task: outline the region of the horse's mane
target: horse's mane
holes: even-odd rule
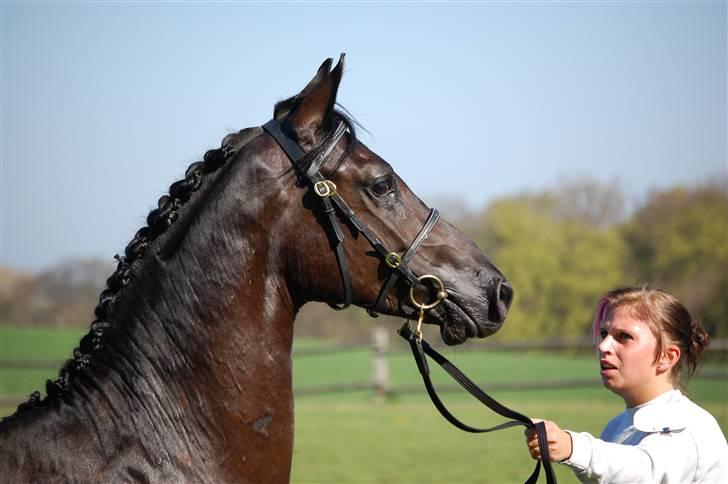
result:
[[[95,320],[91,323],[89,332],[81,339],[78,347],[73,350],[73,357],[66,361],[55,380],[47,380],[45,388],[47,395],[44,400],[38,391],[33,392],[27,401],[18,405],[17,414],[43,404],[46,400],[61,396],[68,391],[73,378],[89,366],[93,359],[93,355],[104,347],[105,335],[112,325],[108,320],[122,289],[128,285],[134,274],[132,268],[133,264],[145,256],[147,248],[177,220],[181,208],[201,186],[205,175],[215,172],[235,156],[249,138],[248,134],[253,128],[247,128],[238,132],[227,135],[222,141],[220,148],[207,151],[201,161],[194,162],[187,168],[184,178],[171,184],[167,195],[163,195],[158,201],[158,207],[149,213],[146,220],[147,225],[138,230],[126,247],[123,255],[116,254],[115,258],[118,262],[116,270],[106,281],[107,287],[100,294],[98,304],[94,310]]]
[[[107,287],[100,294],[98,304],[94,311],[95,318],[87,334],[81,338],[79,346],[74,349],[72,358],[66,361],[59,371],[57,379],[45,381],[46,398],[41,399],[40,391],[34,391],[26,402],[20,404],[17,409],[17,414],[45,404],[68,393],[74,377],[89,367],[93,361],[93,356],[104,348],[108,333],[115,328],[110,321],[115,304],[124,288],[133,280],[135,273],[133,266],[146,256],[148,247],[178,219],[179,211],[192,196],[202,185],[205,176],[215,172],[235,157],[246,143],[254,136],[253,131],[260,128],[247,128],[238,132],[227,135],[222,141],[220,148],[207,151],[201,161],[194,162],[187,168],[184,178],[171,184],[167,195],[163,195],[158,201],[158,207],[149,213],[146,220],[147,225],[138,230],[126,247],[123,255],[116,254],[115,258],[118,262],[116,270],[106,281]],[[338,168],[338,164],[353,150],[356,138],[354,124],[358,124],[349,114],[336,110],[333,119],[344,121],[350,131],[351,141],[334,169]],[[276,116],[281,105],[289,106],[296,101],[295,96],[276,104]],[[315,155],[318,150],[314,149],[307,155]]]

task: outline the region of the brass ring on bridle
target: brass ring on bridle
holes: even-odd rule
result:
[[[435,307],[447,298],[448,294],[444,287],[444,285],[438,277],[433,275],[428,274],[417,277],[420,282],[428,279],[433,280],[439,287],[436,300],[430,304],[420,303],[415,300],[414,293],[415,286],[414,285],[410,287],[409,296],[412,303],[420,312],[431,309]]]

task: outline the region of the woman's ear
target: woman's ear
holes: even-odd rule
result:
[[[673,344],[668,344],[663,350],[662,354],[657,364],[657,369],[658,373],[663,373],[669,371],[679,362],[681,355],[681,350],[677,345]]]

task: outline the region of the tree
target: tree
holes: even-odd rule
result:
[[[599,296],[623,280],[623,259],[626,253],[624,244],[614,223],[607,223],[597,214],[604,213],[616,214],[621,208],[622,195],[616,188],[588,180],[579,180],[539,194],[504,198],[491,203],[470,226],[471,235],[490,255],[515,288],[515,297],[508,324],[500,336],[511,339],[577,336],[589,335],[594,307]],[[607,207],[604,202],[610,200],[612,205]],[[576,203],[579,199],[589,203]],[[613,215],[610,222],[618,217]]]
[[[728,198],[725,186],[708,184],[691,188],[680,187],[652,193],[646,202],[623,227],[623,235],[629,250],[628,264],[626,269],[634,280],[659,286],[674,294],[687,306],[693,316],[700,320],[713,336],[728,337],[728,310],[725,295],[728,288]]]

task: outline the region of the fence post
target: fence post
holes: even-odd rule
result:
[[[375,401],[383,401],[390,387],[388,362],[387,355],[389,344],[389,333],[383,326],[376,326],[373,331],[373,370],[372,383]]]

